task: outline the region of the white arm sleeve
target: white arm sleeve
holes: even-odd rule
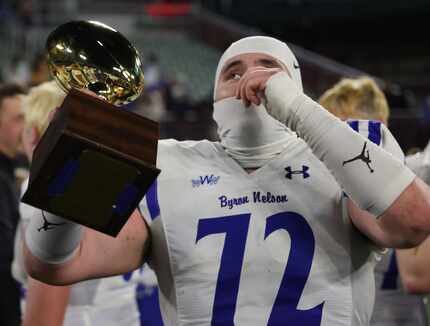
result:
[[[375,216],[381,215],[398,197],[411,182],[415,176],[402,162],[389,153],[351,129],[347,124],[341,121],[297,89],[286,72],[282,72],[274,75],[268,80],[265,92],[266,104],[269,113],[275,118],[284,123],[304,139],[319,159],[325,164],[348,195],[360,208],[368,211]]]
[[[25,238],[27,246],[31,253],[43,262],[54,264],[64,263],[73,257],[79,246],[84,228],[81,225],[74,223],[52,214],[36,209],[25,232]]]

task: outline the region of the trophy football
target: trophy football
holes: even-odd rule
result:
[[[159,131],[157,123],[118,107],[136,99],[143,90],[143,72],[138,52],[120,33],[108,26],[98,22],[88,21],[74,21],[60,26],[49,35],[46,44],[49,68],[55,80],[68,94],[58,110],[34,152],[30,175],[29,186],[22,199],[23,202],[112,236],[117,235],[160,172],[155,166]]]

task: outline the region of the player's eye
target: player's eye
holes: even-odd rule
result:
[[[229,76],[230,78],[228,79],[237,80],[235,81],[240,80],[241,76],[241,75],[237,73],[233,73]]]

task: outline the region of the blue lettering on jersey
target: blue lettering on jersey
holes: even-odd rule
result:
[[[224,248],[222,252],[218,278],[215,294],[211,326],[222,325],[229,326],[233,326],[234,314],[235,312],[243,261],[251,213],[213,218],[199,219],[196,241],[196,245],[202,239],[213,234],[225,233],[225,237]]]
[[[291,248],[279,289],[271,311],[267,326],[290,325],[320,326],[323,313],[324,301],[309,309],[297,309],[298,305],[311,270],[315,247],[315,239],[311,228],[305,218],[296,212],[282,212],[266,218],[266,225],[264,235],[264,240],[279,230],[287,231],[291,239]],[[211,326],[234,326],[234,320],[241,276],[242,272],[242,268],[251,214],[242,214],[200,219],[198,224],[196,240],[196,245],[206,237],[215,234],[225,233],[224,247],[222,252],[212,311]]]
[[[251,197],[254,203],[265,203],[272,204],[284,203],[288,202],[287,195],[283,194],[279,195],[273,194],[270,192],[263,193],[259,191],[254,191]],[[226,208],[231,209],[236,206],[239,206],[250,203],[250,196],[246,195],[240,197],[230,198],[224,195],[218,197],[219,203],[221,208]]]
[[[219,197],[218,198],[218,199],[220,203],[220,207],[222,208],[227,207],[230,209],[231,209],[235,206],[239,206],[250,202],[248,196],[239,197],[235,198],[230,198],[230,199],[224,195]]]
[[[220,176],[214,176],[212,173],[211,175],[199,176],[199,179],[192,179],[192,186],[194,187],[198,187],[205,184],[209,185],[213,185],[217,184],[220,178]]]
[[[261,192],[257,191],[259,192],[253,192],[253,195],[254,203],[284,203],[288,201],[288,199],[286,195],[275,195],[269,192],[264,193],[266,194],[261,194]]]

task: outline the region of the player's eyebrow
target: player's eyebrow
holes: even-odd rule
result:
[[[226,72],[232,68],[238,66],[242,65],[244,63],[240,60],[233,60],[233,61],[226,65],[223,69],[221,74],[225,74],[225,72]]]
[[[280,63],[276,60],[275,59],[261,58],[262,59],[258,59],[257,62],[258,64],[267,67],[276,67],[283,68]]]
[[[290,72],[286,66],[281,62],[275,59],[263,58],[256,60],[256,63],[265,67],[270,68],[279,68],[283,69],[292,79],[292,76]]]

